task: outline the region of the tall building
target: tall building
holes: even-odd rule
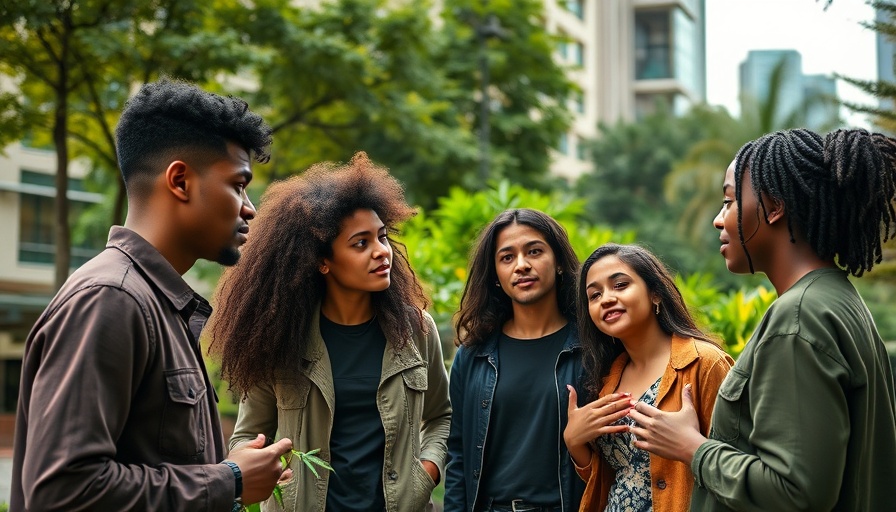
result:
[[[802,115],[801,124],[811,129],[822,130],[830,129],[839,122],[839,106],[835,99],[837,95],[835,78],[823,75],[804,75],[802,71],[802,59],[800,53],[795,50],[754,50],[749,52],[747,58],[740,66],[740,86],[741,110],[755,109],[757,104],[766,102],[769,98],[775,69],[781,65],[778,89],[776,116],[779,122],[795,114]]]
[[[839,104],[831,98],[837,98],[836,79],[826,75],[817,74],[813,75],[803,75],[803,94],[808,103],[805,109],[805,123],[807,127],[827,131],[839,124]]]
[[[884,81],[892,84],[896,82],[896,75],[894,75],[894,69],[896,69],[896,43],[889,37],[880,31],[876,31],[875,36],[876,40],[878,80]],[[877,22],[890,23],[894,23],[894,18],[881,9],[875,9],[875,18]],[[887,110],[894,110],[894,105],[893,100],[888,98],[879,98],[879,108]]]
[[[557,58],[569,67],[569,76],[579,86],[581,93],[570,99],[570,107],[576,118],[570,130],[558,143],[551,170],[556,175],[573,178],[591,169],[583,142],[596,137],[598,122],[613,124],[620,120],[632,121],[651,111],[659,98],[665,101],[675,112],[682,113],[690,106],[705,100],[705,0],[545,0],[545,21],[548,32],[564,37],[566,42],[558,47]]]
[[[803,104],[802,70],[802,59],[800,53],[794,50],[754,50],[749,52],[746,60],[740,64],[740,88],[741,110],[745,111],[757,103],[766,102],[770,94],[773,72],[778,65],[782,66],[778,89],[778,115],[786,116],[797,110]]]

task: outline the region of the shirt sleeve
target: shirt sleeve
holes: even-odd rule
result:
[[[131,295],[117,288],[98,286],[76,292],[47,316],[32,336],[23,364],[23,374],[34,375],[27,398],[27,422],[26,439],[22,470],[22,484],[27,509],[44,511],[113,510],[228,510],[234,499],[234,476],[226,465],[123,464],[116,461],[117,443],[128,422],[132,399],[141,383],[147,363],[155,349],[149,329],[147,313]]]
[[[449,433],[452,410],[449,399],[448,384],[448,379],[439,336],[435,323],[427,313],[424,317],[429,324],[429,333],[425,336],[428,371],[427,389],[424,396],[421,431],[421,459],[428,460],[436,464],[443,479],[445,474],[445,463],[447,456],[447,448],[446,444]]]
[[[237,420],[235,424],[234,430],[229,442],[229,449],[232,450],[238,445],[255,440],[259,433],[263,433],[270,441],[275,439],[278,423],[278,414],[276,393],[272,385],[264,383],[251,389],[245,398],[240,401]]]
[[[753,425],[752,431],[740,431],[754,452],[746,453],[725,442],[711,440],[703,444],[695,454],[692,465],[697,485],[703,486],[723,504],[733,509],[749,511],[782,510],[831,510],[836,504],[845,463],[850,424],[848,406],[843,386],[849,376],[846,368],[807,340],[796,335],[785,335],[764,339],[756,349],[751,374],[745,375],[734,369],[731,381],[734,388],[721,394],[719,400],[727,400],[746,390],[750,399],[732,405],[748,409]],[[735,414],[724,421],[745,421]]]

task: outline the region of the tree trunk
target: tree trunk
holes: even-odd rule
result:
[[[68,45],[71,32],[71,10],[63,11],[63,20],[60,57],[57,62],[58,74],[58,81],[55,88],[56,96],[56,107],[53,128],[53,140],[55,147],[57,159],[57,164],[55,180],[56,189],[55,208],[55,225],[54,242],[56,254],[54,261],[54,290],[59,290],[68,278],[71,259],[71,242],[69,218],[69,204],[67,195],[68,187],[68,163],[69,159],[67,141],[67,100],[70,86],[69,81]]]
[[[53,138],[57,156],[55,214],[55,229],[54,244],[56,249],[54,286],[57,291],[63,285],[69,274],[70,262],[70,238],[68,190],[68,158],[67,135],[67,100],[65,90],[57,94],[57,107],[55,115],[53,130]]]

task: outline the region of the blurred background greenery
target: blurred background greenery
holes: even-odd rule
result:
[[[581,91],[567,76],[577,66],[553,58],[567,40],[545,29],[542,0],[343,0],[296,2],[289,0],[19,0],[0,7],[0,148],[12,143],[55,151],[59,163],[57,189],[64,192],[69,163],[75,160],[90,168],[83,189],[102,195],[103,200],[57,224],[57,289],[70,270],[70,246],[102,248],[110,225],[122,223],[127,211],[124,190],[117,168],[113,130],[126,99],[142,84],[166,75],[191,80],[212,91],[241,96],[275,128],[272,162],[258,166],[249,193],[256,201],[270,182],[299,173],[318,160],[345,161],[362,149],[405,184],[409,201],[419,207],[419,214],[399,228],[410,260],[431,296],[447,362],[454,351],[452,319],[466,278],[468,253],[480,229],[504,208],[530,207],[552,214],[566,229],[581,259],[603,242],[638,243],[650,248],[676,273],[679,286],[702,326],[722,338],[726,350],[736,357],[775,295],[764,276],[732,276],[718,253],[718,235],[711,222],[721,203],[720,184],[726,167],[742,143],[777,129],[804,125],[803,108],[780,113],[779,94],[781,68],[771,75],[770,94],[761,101],[745,102],[737,118],[721,107],[697,105],[682,113],[661,101],[637,120],[598,125],[598,136],[577,146],[589,170],[571,182],[550,172],[551,159],[574,117],[568,108]],[[886,340],[896,340],[896,243],[886,245],[884,262],[856,283]],[[189,272],[191,281],[212,293],[221,268],[205,261]],[[882,33],[896,34],[891,3],[873,2],[887,16],[867,26]],[[878,130],[893,130],[894,111],[850,105],[872,115]],[[896,98],[896,85],[851,80],[881,98]],[[236,409],[224,382],[218,382],[222,413],[231,419]]]

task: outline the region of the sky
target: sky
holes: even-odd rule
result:
[[[825,10],[826,0],[706,0],[707,80],[707,101],[711,104],[724,105],[733,115],[738,113],[739,64],[746,59],[749,50],[781,49],[794,49],[801,53],[803,74],[829,74],[837,73],[855,78],[873,80],[877,79],[875,33],[861,26],[859,22],[873,20],[875,11],[862,0],[836,0]],[[842,99],[865,104],[876,104],[877,100],[839,79],[837,86],[838,94]],[[867,117],[862,114],[854,114],[843,108],[842,114],[849,125],[868,127]]]

